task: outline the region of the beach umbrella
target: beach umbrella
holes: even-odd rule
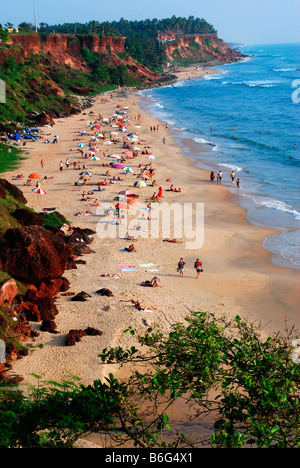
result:
[[[78,133],[82,134],[86,134],[88,132],[86,131],[79,131]]]
[[[134,186],[138,188],[142,188],[146,187],[146,183],[143,181],[136,181],[134,184]]]
[[[82,143],[77,145],[79,148],[85,148],[86,146],[86,145]]]
[[[123,153],[129,158],[133,158],[133,153],[130,151],[128,150]]]
[[[100,129],[100,126],[99,125],[95,125],[91,128],[94,129]]]
[[[37,173],[31,173],[28,178],[31,179],[39,179],[41,176]]]
[[[119,193],[119,194],[124,195],[130,195],[133,193],[127,189],[125,190],[124,190],[120,192]]]
[[[127,172],[133,173],[134,172],[131,168],[127,167],[126,167],[123,169]]]
[[[91,172],[89,171],[84,171],[80,173],[80,176],[91,176]]]
[[[150,155],[145,157],[149,158],[147,159],[151,159],[156,160],[157,159],[154,155]]]
[[[113,163],[112,168],[119,169],[125,169],[123,168],[125,167],[120,164],[114,164]]]
[[[92,157],[88,159],[95,161],[100,160],[100,158],[95,156]]]
[[[101,144],[105,145],[109,145],[113,144],[113,143],[109,141],[106,141]]]
[[[34,192],[40,195],[45,195],[46,193],[43,189],[39,188],[35,190],[34,191]]]

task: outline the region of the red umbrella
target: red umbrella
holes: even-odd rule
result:
[[[42,189],[40,188],[35,190],[34,191],[34,192],[40,195],[43,195],[47,193]]]

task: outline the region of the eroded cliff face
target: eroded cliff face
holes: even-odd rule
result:
[[[244,55],[233,49],[221,39],[218,38],[217,34],[208,34],[206,35],[193,35],[183,36],[172,42],[167,43],[166,48],[167,58],[172,62],[178,63],[186,61],[191,63],[204,62],[210,62],[216,60],[223,62],[230,62],[240,60]]]
[[[20,45],[25,56],[42,53],[48,54],[56,60],[60,64],[87,71],[88,68],[82,59],[82,49],[85,47],[92,51],[101,55],[111,53],[116,54],[125,52],[123,38],[116,37],[94,36],[85,35],[79,36],[75,36],[63,34],[56,34],[48,35],[44,40],[38,34],[21,34],[19,35],[12,35],[10,39],[10,43]]]

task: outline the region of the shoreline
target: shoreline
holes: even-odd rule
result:
[[[236,191],[233,185],[223,177],[222,184],[232,195],[236,202],[247,210],[247,215],[249,222],[253,225],[271,230],[271,236],[266,236],[262,243],[264,249],[269,251],[273,265],[290,270],[300,271],[299,259],[295,249],[293,254],[285,255],[284,251],[279,249],[277,241],[283,243],[280,239],[287,234],[299,233],[299,229],[293,225],[293,220],[289,223],[276,224],[269,209],[265,216],[259,213],[254,195]],[[191,134],[188,136],[184,136],[184,132],[189,130],[184,128],[180,128],[184,123],[175,122],[176,117],[169,115],[164,115],[164,110],[160,112],[160,107],[164,108],[160,103],[159,95],[150,96],[149,102],[143,105],[144,109],[155,117],[169,123],[171,128],[170,131],[176,144],[182,148],[186,157],[193,161],[200,169],[207,170],[214,170],[216,174],[220,169],[224,172],[235,169],[234,165],[230,166],[226,160],[214,160],[212,151],[218,152],[219,142],[206,141],[202,138],[194,138]],[[222,74],[222,70],[213,70],[213,74]],[[185,76],[185,84],[188,85],[188,81]],[[209,135],[204,136],[209,140]],[[229,172],[226,176],[229,180]],[[273,241],[272,234],[275,236]],[[157,111],[155,106],[159,107]],[[278,241],[275,238],[278,235]]]
[[[134,90],[112,92],[113,98],[106,103],[101,103],[101,96],[97,97],[92,108],[81,114],[64,119],[58,119],[54,129],[42,128],[46,133],[60,134],[58,145],[46,145],[41,142],[31,144],[30,157],[23,161],[18,171],[25,173],[40,170],[40,159],[45,158],[45,168],[41,174],[54,177],[42,185],[48,194],[42,199],[31,192],[31,188],[19,186],[28,200],[28,205],[38,211],[47,206],[54,206],[75,226],[96,229],[97,217],[76,217],[75,212],[82,207],[80,196],[82,189],[73,186],[78,177],[76,171],[70,169],[59,172],[59,162],[69,157],[70,161],[81,159],[75,149],[76,145],[73,140],[78,130],[84,128],[89,112],[101,113],[104,117],[111,117],[118,103],[129,107],[129,118],[131,127],[143,141],[139,147],[150,146],[157,159],[154,165],[157,169],[156,181],[164,187],[164,202],[190,203],[205,202],[205,236],[203,249],[187,251],[182,244],[168,244],[159,239],[139,239],[135,244],[138,253],[119,253],[128,243],[121,239],[100,239],[97,235],[91,247],[96,253],[85,257],[87,265],[79,265],[77,270],[66,271],[64,275],[71,283],[71,290],[78,292],[84,290],[93,296],[87,303],[73,303],[65,297],[58,295],[57,304],[59,314],[56,320],[59,332],[56,336],[43,332],[35,342],[35,350],[20,361],[13,364],[13,371],[24,378],[24,382],[35,383],[32,373],[44,376],[46,380],[59,380],[64,377],[66,372],[79,377],[87,384],[110,373],[109,367],[103,368],[98,357],[102,349],[111,346],[131,346],[131,338],[123,334],[123,330],[130,325],[141,333],[156,322],[163,331],[168,331],[171,324],[183,321],[189,310],[203,311],[232,316],[239,315],[252,321],[261,321],[266,327],[266,333],[283,330],[287,318],[290,326],[300,327],[297,311],[299,300],[297,272],[272,265],[269,252],[262,247],[263,238],[275,230],[252,225],[246,218],[246,209],[241,207],[224,187],[209,183],[207,171],[198,168],[187,157],[169,135],[160,121],[144,112],[140,106],[142,99]],[[71,349],[63,346],[63,338],[70,329],[87,327],[91,326],[103,330],[103,337],[87,337]],[[136,178],[130,174],[125,176],[125,181],[107,187],[98,197],[100,202],[112,201],[121,190],[131,187]],[[121,301],[135,299],[155,308],[154,312],[139,311]],[[155,274],[161,279],[162,288],[141,288],[140,282],[151,278]],[[104,167],[88,161],[95,181],[103,180]],[[204,272],[197,281],[193,265],[196,256],[203,260]],[[103,286],[113,290],[114,298],[101,298],[94,292]],[[187,264],[183,279],[176,271],[177,262],[182,255]],[[121,272],[116,266],[121,263],[135,264],[137,272]],[[139,163],[150,162],[143,155],[127,163],[136,171]],[[142,201],[153,194],[154,188],[148,187],[138,192]],[[169,185],[166,179],[171,179],[174,186],[183,188],[181,193],[165,192]],[[158,273],[153,273],[138,265],[151,263],[158,267]],[[108,154],[124,152],[118,144],[108,149]],[[109,273],[121,273],[121,279],[99,277]],[[161,127],[155,136],[149,129],[154,124]],[[101,154],[105,147],[101,146],[100,165],[104,159]],[[15,172],[3,174],[8,178],[16,173]],[[139,121],[133,117],[138,114],[142,115]],[[33,328],[39,330],[39,324],[33,324]],[[167,140],[165,145],[161,142],[164,136]]]

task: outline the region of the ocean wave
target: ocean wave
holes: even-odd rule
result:
[[[218,152],[222,152],[222,150],[221,150],[219,145],[215,145],[212,149],[212,151]]]
[[[203,138],[196,137],[195,139],[194,137],[194,141],[201,144],[205,144],[213,146],[217,146],[215,144],[207,140],[206,140]]]
[[[250,81],[236,82],[232,82],[224,81],[221,83],[227,85],[227,84],[251,87],[257,87],[266,88],[275,87],[278,85],[278,81],[274,81],[268,80],[262,81],[256,80],[258,81]]]
[[[274,199],[259,199],[253,196],[253,200],[255,204],[268,208],[272,209],[276,209],[278,211],[290,214],[296,219],[300,221],[300,213],[289,205],[282,201]]]
[[[244,169],[241,167],[236,165],[224,163],[219,163],[218,165],[234,171],[236,172],[240,172]]]
[[[203,76],[204,79],[209,81],[212,80],[217,80],[221,79],[224,75],[228,74],[230,72],[227,70],[223,70],[215,74],[208,74]]]
[[[268,236],[263,243],[263,247],[272,252],[278,254],[282,257],[290,260],[295,266],[299,267],[300,265],[299,245],[300,237],[300,231],[295,231],[284,234]]]
[[[273,71],[278,72],[285,72],[296,71],[295,69],[287,68],[283,68],[279,69],[273,69]]]

